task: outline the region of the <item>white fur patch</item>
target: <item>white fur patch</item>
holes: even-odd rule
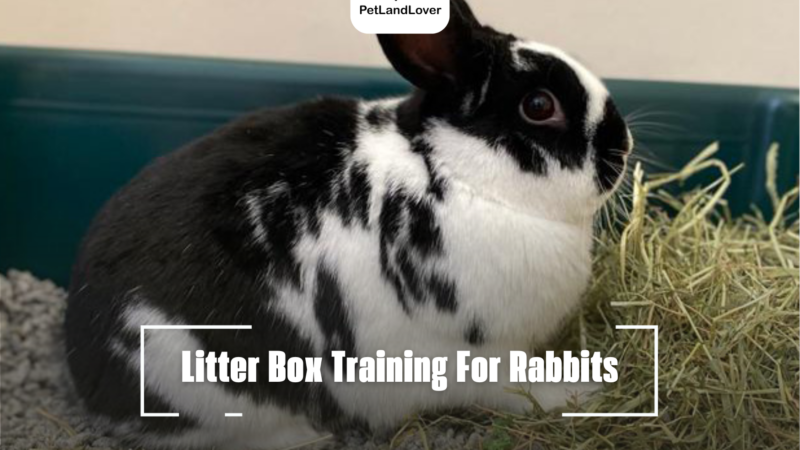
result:
[[[583,227],[592,222],[593,216],[600,204],[594,179],[594,168],[587,158],[583,166],[574,170],[564,169],[557,163],[549,159],[546,154],[542,154],[547,162],[547,175],[543,176],[522,172],[517,162],[502,148],[491,148],[484,140],[465,134],[445,123],[440,122],[429,130],[428,137],[434,148],[433,160],[444,176],[464,189],[475,191],[474,195],[504,205],[508,208],[542,220],[560,222]]]
[[[266,231],[261,221],[262,209],[259,197],[256,193],[249,193],[244,198],[247,215],[253,229],[253,234],[255,241],[262,245],[266,245]]]

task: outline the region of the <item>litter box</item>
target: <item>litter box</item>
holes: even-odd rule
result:
[[[80,238],[104,201],[149,161],[200,136],[236,116],[258,108],[281,105],[325,94],[373,97],[388,96],[406,92],[410,87],[391,70],[99,53],[92,52],[0,47],[0,274],[11,268],[25,269],[65,286]],[[646,157],[666,168],[678,168],[713,140],[721,143],[720,157],[731,166],[744,162],[747,168],[735,176],[727,198],[734,215],[745,211],[753,204],[769,212],[769,199],[765,187],[765,151],[773,141],[780,144],[779,188],[785,190],[797,182],[800,153],[798,146],[798,91],[755,87],[615,80],[606,82],[624,114],[636,113],[644,123],[634,134]]]

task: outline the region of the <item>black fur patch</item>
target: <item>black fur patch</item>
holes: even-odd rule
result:
[[[405,197],[401,192],[390,192],[385,195],[382,204],[379,222],[379,236],[381,272],[387,279],[395,290],[397,295],[397,299],[405,312],[410,312],[406,299],[402,282],[399,275],[390,263],[390,253],[398,236],[401,224],[402,205]]]
[[[332,351],[345,351],[348,357],[356,356],[355,340],[342,294],[337,281],[333,274],[324,267],[320,265],[317,269],[317,276],[316,291],[314,297],[314,306],[315,316],[325,338],[325,359],[332,369],[333,366]]]
[[[455,285],[443,274],[429,273],[432,269],[426,267],[429,260],[441,256],[443,252],[441,232],[438,225],[430,200],[413,198],[398,190],[384,195],[380,220],[380,256],[381,272],[394,289],[398,300],[406,313],[410,313],[411,306],[409,300],[419,305],[431,301],[441,312],[454,313],[458,309]]]
[[[485,338],[483,328],[477,321],[474,321],[467,330],[465,334],[465,339],[469,344],[477,346],[484,344]]]
[[[439,175],[435,168],[431,159],[432,148],[428,142],[422,139],[414,139],[412,146],[412,151],[422,157],[429,175],[429,184],[428,191],[435,199],[440,201],[444,199],[446,184],[444,178]]]
[[[407,200],[405,194],[401,191],[387,192],[383,199],[379,222],[380,230],[380,239],[382,246],[393,244],[399,234],[402,223],[401,223],[404,206]]]
[[[392,111],[386,107],[380,106],[375,106],[368,111],[365,118],[368,124],[376,128],[382,128],[392,123],[393,115]]]
[[[604,116],[598,125],[594,135],[593,144],[596,150],[595,164],[596,168],[596,183],[600,192],[606,192],[612,188],[624,171],[624,163],[623,152],[627,151],[629,146],[627,128],[622,118],[613,103],[609,100],[605,106]]]
[[[354,218],[360,222],[363,227],[369,227],[370,198],[372,190],[366,168],[362,165],[354,163],[349,170],[349,177],[348,192],[350,204],[350,210]]]
[[[428,280],[428,288],[434,299],[436,305],[439,310],[444,312],[455,313],[457,309],[455,284],[453,282],[442,279],[436,275],[431,275]]]
[[[422,257],[426,257],[432,254],[440,254],[442,250],[442,239],[441,232],[437,223],[432,206],[427,201],[413,200],[409,200],[407,204],[409,227],[409,243]]]

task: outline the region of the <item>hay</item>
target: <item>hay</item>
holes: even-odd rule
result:
[[[790,211],[799,196],[797,187],[780,197],[775,188],[776,145],[768,151],[768,187],[775,215],[768,222],[759,211],[733,220],[722,198],[733,175],[722,162],[713,158],[718,146],[713,143],[677,174],[656,176],[646,181],[640,166],[634,170],[631,214],[620,233],[611,228],[599,236],[594,285],[589,294],[592,306],[582,318],[585,346],[619,356],[620,366],[619,382],[589,407],[591,411],[652,411],[654,370],[652,331],[611,331],[616,324],[651,324],[659,326],[659,363],[660,417],[637,419],[568,419],[544,428],[525,424],[518,427],[535,438],[537,433],[547,433],[545,441],[568,447],[580,441],[583,448],[605,447],[609,442],[621,448],[670,448],[737,449],[798,448],[800,380],[798,308],[800,291],[798,220]],[[705,187],[675,197],[661,189],[667,184],[682,181],[711,167],[720,170],[720,179]]]
[[[775,213],[770,221],[757,211],[733,220],[722,198],[734,172],[714,157],[718,145],[713,143],[678,173],[645,177],[641,167],[635,167],[628,215],[618,227],[607,227],[597,238],[594,282],[590,289],[588,307],[570,328],[575,348],[586,348],[619,358],[619,380],[576,412],[652,412],[654,408],[654,342],[652,330],[615,330],[615,325],[659,325],[659,416],[630,418],[562,418],[560,414],[535,413],[528,417],[510,416],[494,412],[490,423],[476,417],[469,423],[487,428],[490,436],[483,447],[498,450],[521,448],[548,449],[598,448],[641,449],[747,449],[798,448],[800,381],[798,308],[799,302],[798,220],[795,209],[798,188],[780,196],[775,187],[776,145],[768,151],[768,189]],[[721,177],[709,186],[672,196],[664,188],[710,169],[720,170]]]

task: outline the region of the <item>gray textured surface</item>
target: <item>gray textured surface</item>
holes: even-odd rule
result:
[[[7,277],[0,276],[0,373],[0,410],[2,447],[10,449],[53,448],[77,448],[83,446],[93,448],[112,448],[114,442],[101,436],[90,426],[74,394],[66,368],[63,347],[62,323],[65,304],[65,292],[48,281],[39,281],[27,273],[11,271]]]
[[[0,444],[3,449],[121,449],[114,440],[103,436],[101,432],[86,415],[75,394],[66,368],[62,327],[66,293],[49,281],[41,281],[24,272],[10,271],[6,277],[0,275]],[[394,448],[411,450],[418,449],[456,449],[481,447],[481,433],[444,429],[427,429],[425,434],[413,433],[401,439],[395,439]],[[354,449],[387,449],[390,444],[384,439],[373,439],[355,434],[322,445],[325,450]]]

